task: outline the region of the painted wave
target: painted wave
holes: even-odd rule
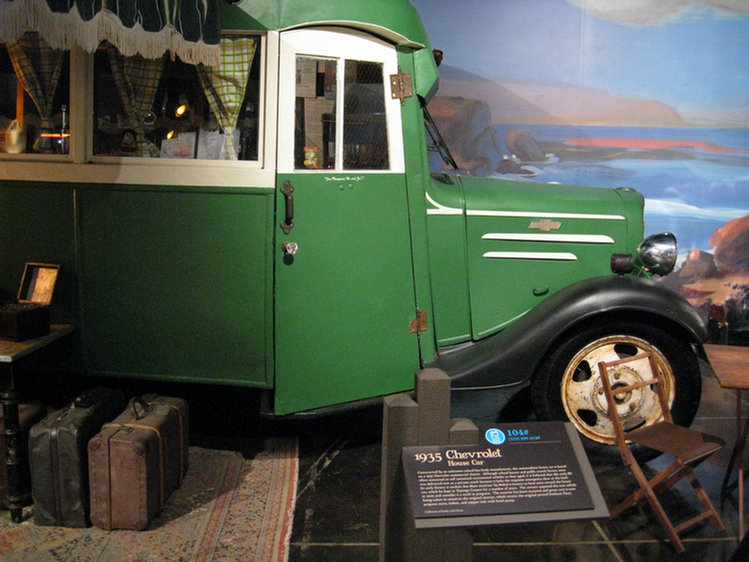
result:
[[[497,125],[498,139],[506,139],[508,131],[518,129],[529,131],[541,146],[558,150],[559,154],[547,154],[547,162],[535,162],[525,167],[529,173],[524,177],[533,181],[604,187],[632,187],[643,193],[646,200],[645,213],[646,233],[669,231],[676,233],[682,254],[692,249],[710,250],[708,241],[713,232],[731,219],[749,215],[749,129],[707,129],[537,125]],[[564,152],[565,148],[583,151],[579,156]]]

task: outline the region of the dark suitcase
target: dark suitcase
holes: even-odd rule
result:
[[[124,412],[89,441],[89,465],[91,504],[91,520],[94,525],[107,530],[116,529],[145,530],[161,509],[170,493],[180,485],[186,473],[188,462],[188,405],[184,399],[152,395],[146,395],[131,400]]]
[[[47,414],[47,410],[44,405],[36,403],[22,403],[18,405],[19,415],[20,443],[19,454],[22,459],[26,459],[21,477],[21,489],[18,491],[23,495],[31,493],[30,476],[28,468],[28,435],[32,426],[43,418]],[[8,506],[7,489],[7,473],[4,416],[2,407],[0,407],[0,509],[6,509]]]
[[[38,525],[50,525],[82,528],[89,525],[89,505],[87,445],[89,441],[101,428],[103,424],[110,421],[120,413],[127,402],[121,390],[105,388],[95,388],[80,395],[68,406],[50,414],[32,428],[29,438],[29,456],[31,471],[32,495],[34,502],[33,520]]]

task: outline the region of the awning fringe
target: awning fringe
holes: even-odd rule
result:
[[[116,14],[104,9],[99,12],[89,21],[83,21],[76,8],[69,13],[54,13],[44,0],[18,0],[14,1],[0,1],[0,43],[15,43],[28,30],[37,31],[50,46],[56,49],[69,50],[74,44],[92,54],[105,39],[115,45],[124,56],[139,54],[145,58],[157,58],[168,52],[179,57],[183,61],[190,64],[202,63],[211,66],[218,66],[221,60],[220,45],[209,45],[202,41],[196,42],[186,40],[173,25],[168,25],[158,32],[145,31],[140,23],[130,28],[124,26]]]

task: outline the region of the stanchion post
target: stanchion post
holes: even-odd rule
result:
[[[436,369],[424,369],[415,374],[415,401],[407,393],[386,397],[384,405],[380,516],[380,543],[379,562],[470,562],[472,558],[472,536],[464,529],[416,529],[407,492],[401,456],[403,447],[477,443],[478,429],[471,421],[464,419],[450,420],[450,379],[443,371]]]
[[[418,440],[418,405],[406,393],[386,397],[384,403],[383,422],[380,506],[380,535],[379,562],[388,562],[400,560],[405,550],[405,542],[409,539],[408,535],[410,510],[406,504],[407,500],[401,457],[403,447],[414,445]]]

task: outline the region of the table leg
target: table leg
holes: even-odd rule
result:
[[[743,466],[740,466],[738,473],[738,477],[739,511],[739,541],[741,541],[744,535],[744,481],[743,483],[744,475],[744,471]]]
[[[730,486],[729,481],[733,471],[736,461],[741,449],[743,449],[742,442],[743,441],[742,436],[741,399],[741,391],[737,390],[736,409],[736,425],[737,425],[735,442],[732,450],[731,455],[724,477],[721,487],[721,490],[724,494]]]
[[[19,524],[22,520],[22,508],[29,504],[30,494],[23,491],[22,475],[23,473],[21,463],[25,461],[20,456],[21,438],[19,424],[18,401],[17,393],[11,389],[2,390],[2,405],[3,409],[6,456],[7,484],[8,506],[12,522]]]
[[[742,397],[742,393],[741,389],[737,389],[736,408],[736,421],[737,427],[736,440],[731,455],[721,488],[722,493],[726,493],[727,488],[732,487],[729,482],[732,473],[738,460],[738,478],[737,482],[738,486],[739,524],[739,541],[744,536],[744,475],[743,454],[749,432],[749,413],[747,419],[743,419]]]

